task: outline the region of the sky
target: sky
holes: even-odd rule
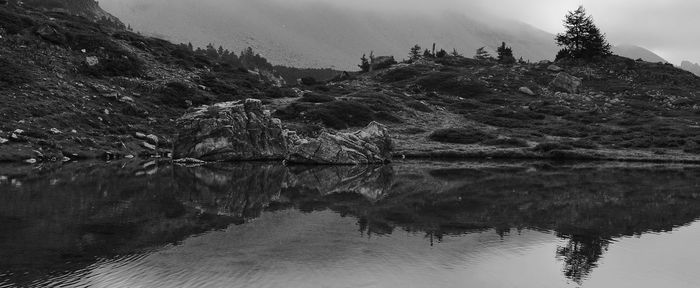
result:
[[[700,1],[694,0],[524,0],[351,0],[269,0],[285,5],[308,7],[309,2],[322,2],[327,4],[340,6],[344,9],[365,9],[380,13],[425,13],[439,15],[446,12],[463,13],[472,16],[494,15],[527,23],[552,34],[563,32],[562,20],[568,11],[574,10],[580,5],[584,6],[602,32],[606,34],[609,42],[614,45],[636,45],[649,49],[677,66],[682,61],[700,62],[700,37],[696,27],[700,27]],[[109,6],[109,2],[117,2],[122,0],[102,0],[101,2]],[[222,3],[235,3],[236,1],[218,1]]]
[[[375,11],[390,11],[430,13],[440,13],[445,11],[471,14],[475,11],[521,21],[553,34],[563,32],[562,20],[568,11],[574,10],[581,4],[592,15],[596,24],[606,35],[612,45],[637,45],[649,49],[676,65],[685,60],[700,62],[700,37],[697,29],[700,25],[700,1],[694,0],[539,0],[532,1],[520,0],[356,0],[350,1],[328,0],[274,0],[289,5],[298,5],[304,2],[323,2],[358,9],[369,9]]]

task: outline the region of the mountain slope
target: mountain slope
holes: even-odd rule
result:
[[[648,62],[659,63],[657,62],[668,63],[668,61],[664,59],[660,56],[649,50],[645,48],[633,45],[617,45],[612,48],[614,54],[636,60],[637,59],[641,59]]]
[[[680,68],[684,70],[688,71],[695,74],[695,75],[700,76],[700,64],[696,63],[693,63],[689,61],[683,61],[681,64]]]
[[[62,0],[27,0],[21,1],[15,0],[11,0],[10,3],[14,5],[20,5],[46,11],[67,13],[72,15],[84,17],[91,20],[96,21],[110,22],[121,28],[125,27],[123,23],[116,17],[103,10],[95,0],[72,0],[68,1]]]
[[[553,58],[557,50],[554,44],[552,35],[525,24],[474,15],[468,17],[456,13],[440,15],[426,15],[411,13],[399,15],[388,11],[369,12],[357,10],[340,9],[330,5],[314,4],[303,4],[292,7],[268,1],[222,0],[189,1],[185,0],[114,0],[102,2],[105,8],[139,31],[166,37],[175,42],[191,42],[197,46],[203,46],[210,42],[235,50],[251,46],[274,63],[303,67],[330,67],[355,70],[360,56],[373,50],[376,55],[393,55],[399,59],[405,58],[408,53],[408,47],[418,44],[427,49],[434,42],[441,48],[450,51],[454,48],[466,56],[471,56],[478,47],[487,46],[493,51],[503,40],[513,47],[516,56],[535,61]]]

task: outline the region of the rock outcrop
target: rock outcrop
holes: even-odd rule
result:
[[[249,99],[244,102],[237,101],[220,103],[209,106],[202,106],[186,114],[177,120],[178,137],[174,147],[174,158],[191,158],[209,161],[241,161],[264,160],[283,160],[288,151],[280,120],[272,118],[263,108],[259,100]]]
[[[393,145],[387,129],[384,125],[376,122],[372,122],[366,127],[354,133],[333,133],[323,132],[318,138],[312,139],[301,139],[292,143],[287,160],[292,163],[311,164],[342,164],[349,165],[360,164],[383,163],[390,161]]]
[[[577,93],[579,87],[582,83],[581,79],[561,71],[550,84],[556,91],[571,93]]]

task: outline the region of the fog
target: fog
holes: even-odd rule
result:
[[[647,0],[643,1],[623,0],[539,0],[535,1],[513,0],[358,0],[349,1],[328,0],[266,0],[278,5],[283,5],[308,9],[318,2],[325,4],[340,6],[344,9],[368,10],[377,13],[397,14],[406,13],[416,13],[436,15],[446,12],[464,13],[472,17],[501,17],[525,22],[550,33],[558,33],[563,31],[562,21],[565,14],[583,4],[601,30],[607,35],[609,42],[614,45],[628,44],[641,46],[653,51],[673,63],[678,64],[684,59],[700,63],[700,55],[696,52],[700,39],[695,29],[700,26],[700,17],[695,16],[700,12],[700,1],[682,0]],[[236,1],[216,0],[206,0],[199,3],[211,5],[234,6]],[[109,12],[109,6],[124,0],[101,0],[102,4]],[[230,10],[236,7],[222,7]]]

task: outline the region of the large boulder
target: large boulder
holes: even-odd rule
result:
[[[393,144],[386,127],[380,123],[372,122],[366,127],[354,133],[333,133],[323,132],[318,138],[312,139],[299,139],[292,142],[287,160],[292,163],[311,164],[339,164],[350,165],[380,163],[385,163],[390,161]]]
[[[287,146],[280,120],[271,118],[267,112],[263,110],[260,100],[248,99],[243,102],[238,101],[221,103],[197,108],[178,119],[176,123],[178,134],[173,153],[174,159],[185,158],[191,158],[209,161],[242,161],[265,160],[283,160],[287,152]]]
[[[573,93],[577,93],[579,87],[582,83],[581,79],[561,71],[550,84],[556,91],[562,92]]]

